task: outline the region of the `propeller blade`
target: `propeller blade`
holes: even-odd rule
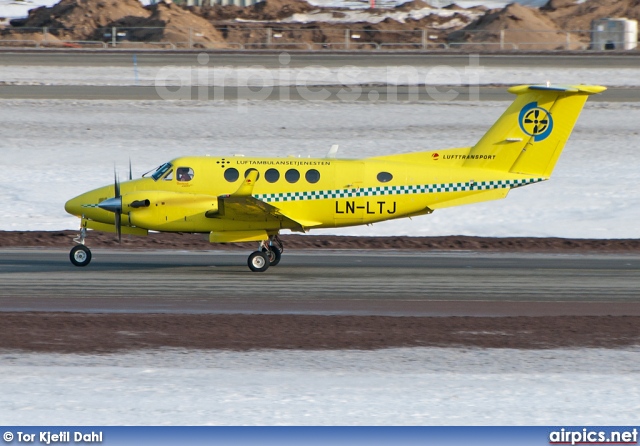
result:
[[[114,166],[114,190],[115,198],[119,198],[120,196],[120,189],[119,182],[117,176],[117,174]]]
[[[115,214],[115,224],[118,241],[120,244],[121,242],[122,235],[121,226],[121,215],[118,211]]]
[[[115,213],[115,227],[119,244],[121,241],[121,222],[122,200],[120,193],[120,187],[118,178],[116,170],[114,165],[114,198],[106,200],[100,203],[99,206],[103,209],[109,210]]]
[[[129,158],[129,180],[132,180],[132,169],[131,158]]]

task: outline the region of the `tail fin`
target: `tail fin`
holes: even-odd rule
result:
[[[510,88],[509,92],[518,95],[516,99],[500,118],[470,151],[463,166],[505,171],[516,173],[549,177],[571,132],[588,96],[604,91],[606,87],[581,85],[575,86],[548,86],[524,85]]]

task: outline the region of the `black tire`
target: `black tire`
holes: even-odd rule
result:
[[[281,258],[282,251],[278,248],[274,246],[270,246],[269,250],[266,248],[262,248],[262,252],[263,252],[268,255],[270,262],[270,266],[276,266],[280,262]]]
[[[248,265],[250,269],[254,272],[264,272],[269,268],[270,264],[268,255],[260,251],[255,251],[249,256],[248,261]]]
[[[88,265],[91,261],[91,251],[86,246],[82,245],[77,245],[71,249],[70,254],[70,260],[72,264],[78,267],[83,267]]]

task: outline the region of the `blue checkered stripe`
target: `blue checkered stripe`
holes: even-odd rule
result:
[[[499,180],[461,183],[449,183],[418,185],[394,186],[385,186],[351,189],[325,190],[301,192],[296,192],[269,194],[258,194],[252,196],[256,199],[267,202],[285,202],[309,200],[332,199],[359,197],[418,194],[448,192],[478,191],[505,188],[514,188],[546,180],[543,178],[530,178],[532,179],[510,180]]]

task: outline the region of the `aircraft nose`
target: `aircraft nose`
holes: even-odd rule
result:
[[[70,214],[76,216],[81,216],[83,212],[82,204],[84,204],[83,194],[67,201],[65,204],[65,211]]]

